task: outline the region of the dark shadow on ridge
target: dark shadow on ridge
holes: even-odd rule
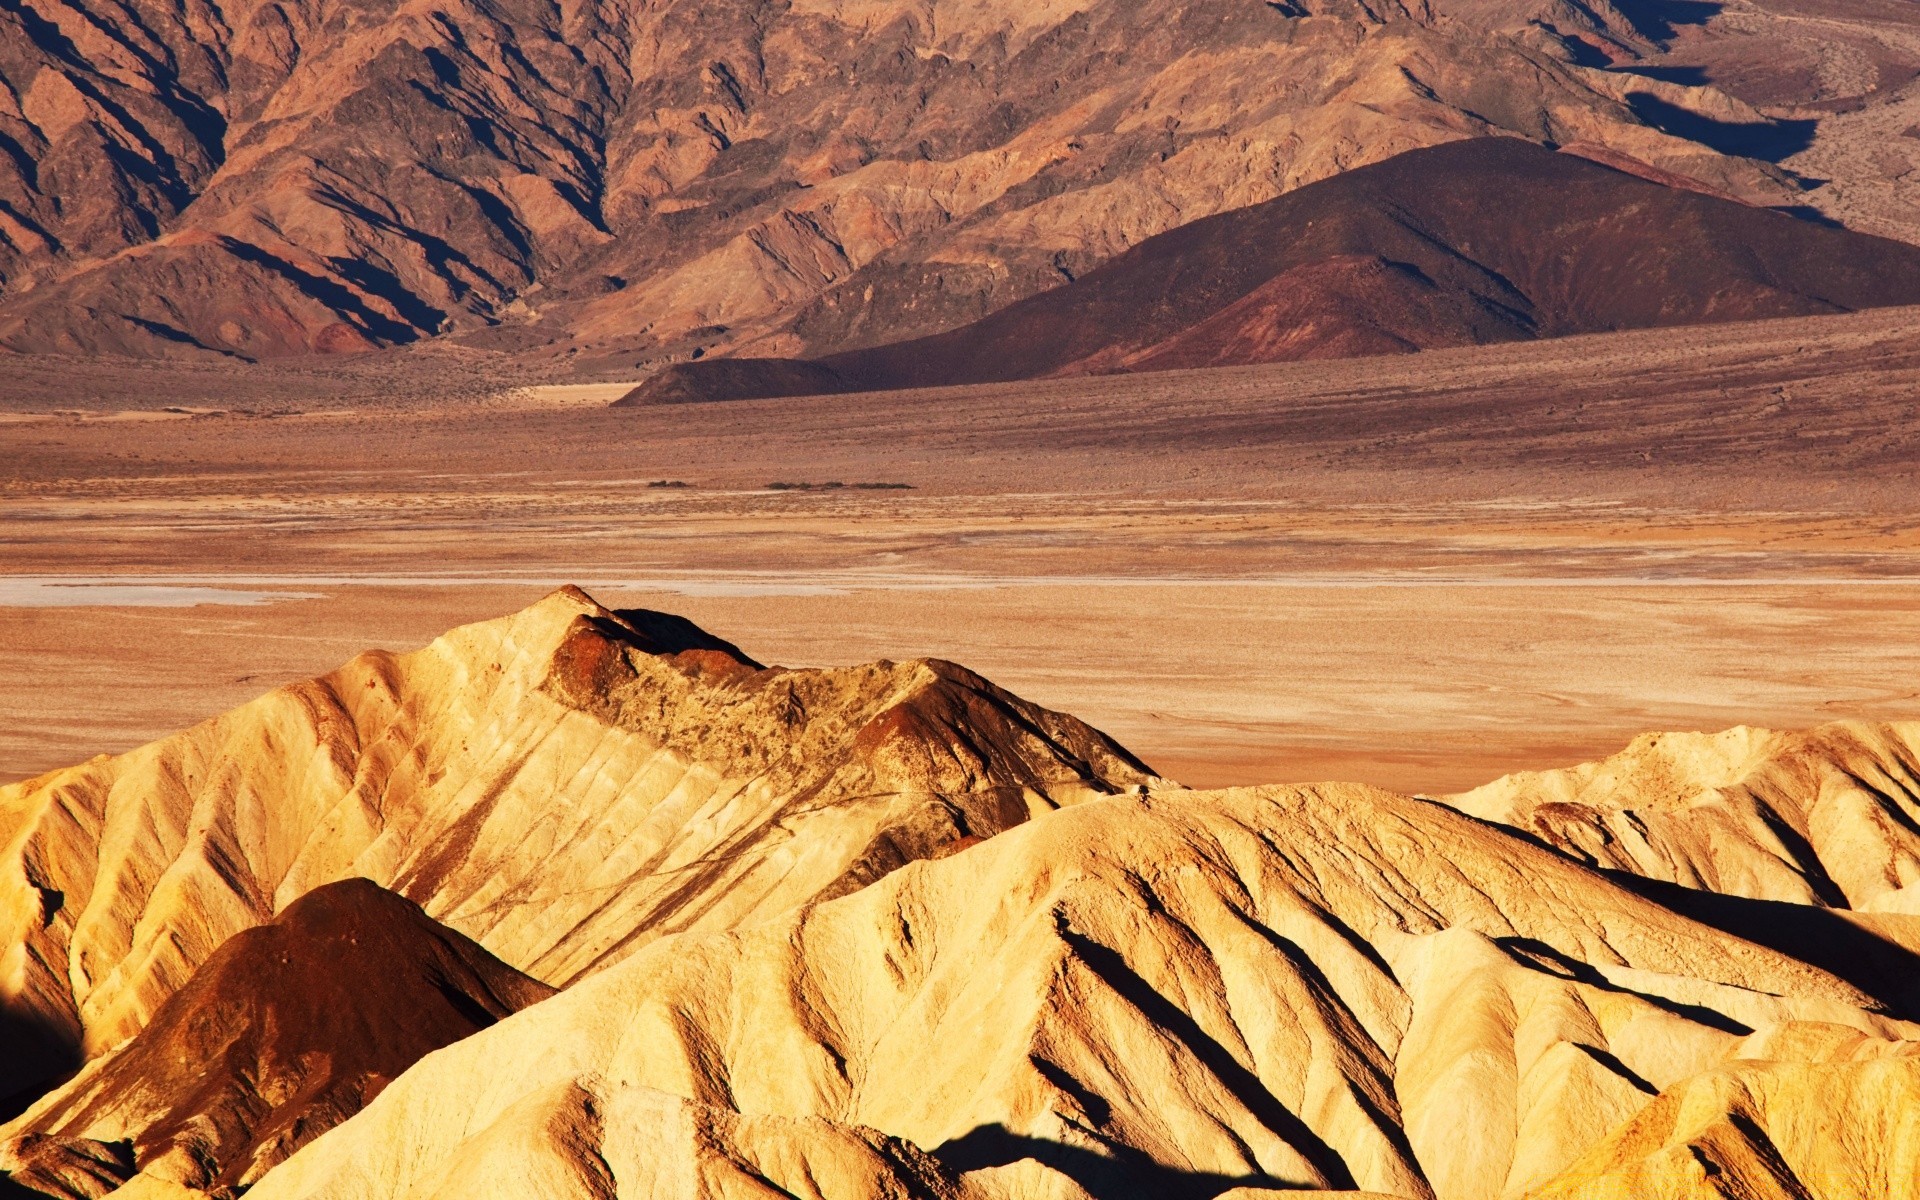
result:
[[[1156,991],[1147,981],[1136,974],[1117,951],[1067,927],[1058,933],[1090,970],[1151,1022],[1184,1045],[1250,1114],[1283,1140],[1320,1172],[1333,1190],[1352,1189],[1357,1186],[1343,1159],[1302,1120],[1269,1092],[1262,1080],[1200,1026],[1192,1015]]]
[[[1630,989],[1614,983],[1592,965],[1572,957],[1537,939],[1515,936],[1491,939],[1507,953],[1532,959],[1536,968],[1544,963],[1558,969],[1565,977],[1594,988],[1615,993],[1630,994],[1655,1007],[1702,1025],[1739,1036],[1750,1034],[1754,1029],[1712,1009]]]
[[[1635,76],[1690,87],[1704,86],[1711,82],[1707,69],[1699,66],[1629,66],[1616,69],[1615,73]]]
[[[0,1053],[5,1059],[6,1074],[0,1077],[0,1089],[7,1089],[0,1096],[0,1122],[12,1120],[43,1095],[66,1081],[85,1062],[74,1032],[32,1015],[0,1010]]]
[[[1845,225],[1810,205],[1772,205],[1772,210],[1788,215],[1800,220],[1834,229],[1846,229]]]
[[[1701,115],[1647,93],[1637,92],[1628,95],[1625,102],[1638,118],[1662,132],[1696,142],[1720,153],[1776,162],[1810,146],[1818,123],[1812,118],[1754,122],[1728,122]]]
[[[1558,34],[1560,43],[1574,65],[1605,70],[1613,68],[1613,60],[1593,44],[1580,38]]]
[[[688,619],[679,615],[643,609],[615,610],[615,616],[648,639],[650,653],[667,655],[689,651],[715,651],[757,668],[761,666],[735,645],[706,631]]]
[[[1717,0],[1615,0],[1614,6],[1642,36],[1654,41],[1663,43],[1675,38],[1680,27],[1704,25],[1723,10],[1725,5]]]
[[[1601,869],[1611,881],[1692,920],[1790,956],[1837,977],[1882,1004],[1892,1016],[1907,1020],[1920,1019],[1920,955],[1861,927],[1834,910],[1793,903],[1753,899],[1698,890],[1613,869]]]
[[[982,1125],[934,1150],[932,1156],[957,1174],[1032,1159],[1071,1179],[1096,1200],[1135,1200],[1149,1196],[1158,1200],[1210,1200],[1233,1188],[1250,1187],[1279,1191],[1313,1190],[1311,1185],[1295,1183],[1264,1175],[1233,1176],[1217,1173],[1188,1171],[1164,1165],[1128,1147],[1114,1146],[1113,1157],[1088,1148],[1015,1133],[998,1122]]]

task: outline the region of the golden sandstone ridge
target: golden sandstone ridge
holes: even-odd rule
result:
[[[1113,1200],[1136,1196],[1841,1200],[1906,1196],[1920,1171],[1920,917],[1907,914],[1913,726],[1840,725],[1796,735],[1749,730],[1643,739],[1609,763],[1504,780],[1443,803],[1345,783],[1192,791],[1156,777],[1100,733],[937,661],[809,671],[770,669],[675,617],[611,611],[568,589],[511,618],[460,629],[414,655],[370,655],[170,739],[0,791],[7,847],[7,1011],[92,1060],[0,1132],[0,1168],[46,1195],[180,1198],[248,1185],[249,1198],[743,1197]],[[368,921],[400,930],[361,973],[398,981],[351,1036],[418,1057],[390,1078],[326,1018],[284,1044],[334,1056],[328,1069],[273,1067],[290,1056],[231,1017],[238,960],[271,946],[284,960]],[[181,1085],[165,1049],[209,1027],[244,1053],[246,1085]],[[457,963],[464,995],[497,997],[467,1028],[410,985],[428,962]],[[439,1032],[407,1041],[377,1014]],[[266,982],[250,1004],[291,1012]]]
[[[1003,829],[1057,805],[1148,783],[1149,773],[1084,723],[1027,705],[950,663],[920,662],[824,671],[767,670],[675,618],[609,612],[570,588],[511,618],[458,629],[414,655],[364,654],[331,675],[279,690],[195,729],[135,751],[0,789],[5,865],[0,885],[1,991],[11,1020],[39,1033],[40,1054],[7,1061],[9,1092],[56,1065],[63,1044],[91,1056],[131,1036],[221,943],[324,883],[361,875],[401,893],[519,969],[561,987],[670,930],[725,927],[858,887],[900,864]]]
[[[1584,861],[1686,886],[1735,895],[1866,911],[1920,914],[1920,723],[1876,724],[1848,722],[1792,734],[1742,727],[1715,734],[1648,734],[1606,761],[1563,770],[1509,776],[1451,800],[1476,816],[1525,829]]]

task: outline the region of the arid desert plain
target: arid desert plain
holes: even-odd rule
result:
[[[1640,732],[1909,716],[1920,707],[1920,499],[1910,475],[1920,436],[1920,311],[1887,310],[1853,316],[1626,334],[1378,359],[845,397],[607,410],[622,385],[563,385],[436,402],[433,380],[473,365],[415,356],[400,399],[384,378],[156,366],[136,379],[52,371],[16,382],[7,401],[0,621],[0,772],[12,780],[150,740],[372,647],[411,649],[454,625],[509,612],[570,581],[609,602],[681,613],[772,663],[813,666],[930,655],[964,663],[1024,696],[1093,721],[1166,775],[1196,786],[1338,778],[1431,793],[1607,755]]]

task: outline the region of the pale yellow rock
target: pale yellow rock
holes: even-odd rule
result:
[[[446,1200],[494,1194],[533,1198],[638,1196],[696,1200],[986,1200],[909,1143],[873,1131],[823,1120],[755,1117],[646,1088],[593,1079],[567,1083],[529,1095],[460,1143],[456,1166],[427,1195]]]
[[[857,893],[727,932],[675,934],[480,1034],[426,1057],[364,1110],[266,1174],[252,1200],[602,1194],[554,1166],[554,1138],[590,1163],[619,1132],[615,1120],[553,1119],[557,1096],[637,1087],[743,1115],[875,1130],[918,1146],[987,1195],[1149,1195],[1183,1187],[1358,1190],[1415,1200],[1477,1200],[1520,1193],[1580,1159],[1667,1089],[1770,1047],[1902,1046],[1920,1029],[1885,1017],[1849,985],[1795,960],[1688,921],[1559,856],[1442,807],[1353,785],[1108,798],[1049,813],[951,857],[912,864]],[[495,1182],[519,1172],[559,1181],[536,1194]],[[699,1161],[697,1152],[654,1150],[650,1171],[667,1162]]]
[[[994,833],[1062,804],[1155,782],[1127,753],[1081,722],[1028,705],[955,665],[922,660],[833,670],[759,671],[716,649],[654,654],[689,635],[671,620],[648,634],[568,588],[515,616],[457,629],[415,654],[366,653],[327,677],[283,688],[193,729],[135,751],[0,789],[0,1005],[15,1019],[66,1033],[91,1056],[129,1037],[218,944],[324,882],[360,875],[397,890],[515,966],[557,986],[575,981],[670,930],[721,928],[861,886],[903,863]],[[23,1059],[0,1065],[16,1087],[36,1064]]]
[[[1625,1200],[1630,1197],[1659,1197],[1663,1200],[1852,1200],[1911,1197],[1920,1174],[1920,1059],[1910,1055],[1846,1064],[1734,1063],[1697,1076],[1667,1091],[1560,1177],[1528,1195],[1539,1200]]]
[[[1894,913],[1920,912],[1920,723],[1842,722],[1796,733],[1741,727],[1716,734],[1672,733],[1642,735],[1613,758],[1561,770],[1515,774],[1447,800],[1472,815],[1520,828],[1588,862],[1690,887],[1748,897]]]

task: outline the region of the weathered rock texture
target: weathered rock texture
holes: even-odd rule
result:
[[[1878,97],[1911,59],[1873,13],[1839,8],[1790,28],[1769,16],[1789,0],[1739,3],[1701,40],[1697,7],[1525,0],[1193,0],[1151,7],[1127,0],[775,0],[635,2],[252,0],[217,7],[194,0],[23,0],[0,11],[0,347],[28,351],[267,356],[358,350],[442,333],[518,349],[562,337],[608,364],[653,363],[703,348],[803,357],[947,329],[1077,274],[1145,237],[1410,148],[1494,132],[1598,146],[1761,203],[1796,203],[1801,185],[1772,163],[1811,118],[1758,109],[1737,92],[1771,105]],[[1766,52],[1796,36],[1868,63],[1799,87],[1804,65]],[[1714,54],[1710,81],[1657,68],[1697,42]],[[1855,154],[1856,207],[1890,166]]]
[[[1715,893],[1875,912],[1920,915],[1920,725],[1845,722],[1796,733],[1742,727],[1715,734],[1673,733],[1643,735],[1612,759],[1560,770],[1514,774],[1448,800],[1473,815],[1524,830],[1584,862]]]
[[[603,1200],[616,1196],[837,1200],[1249,1200],[1278,1195],[1415,1200],[1897,1200],[1920,1174],[1920,922],[1912,907],[1918,726],[1842,724],[1796,734],[1652,735],[1606,763],[1507,779],[1444,802],[1337,784],[1195,792],[1156,778],[1093,729],[1019,701],[945,662],[782,671],[666,614],[608,611],[570,588],[513,617],[459,629],[414,655],[374,654],[152,746],[5,789],[6,1002],[26,1045],[92,1059],[0,1132],[0,1191],[177,1200],[247,1188],[249,1200]]]
[[[911,860],[940,854],[1057,806],[1154,782],[1142,766],[1090,726],[1023,702],[949,662],[923,661],[829,670],[767,669],[680,619],[651,613],[614,614],[569,588],[512,617],[458,629],[414,654],[366,653],[331,675],[286,688],[170,739],[0,790],[0,1008],[21,1032],[1,1066],[10,1092],[138,1032],[221,944],[328,882],[362,876],[400,893],[511,965],[553,986],[566,986],[674,929],[719,929],[856,889]]]
[[[1265,203],[1195,221],[1128,249],[1088,275],[946,333],[816,360],[705,359],[664,369],[617,403],[640,404],[1010,381],[1073,374],[1208,367],[1378,354],[1624,329],[1802,315],[1920,303],[1920,247],[1822,226],[1656,181],[1514,138],[1479,138],[1407,153],[1317,182]]]
[[[101,1173],[72,1166],[112,1162],[160,1179],[212,1190],[246,1185],[318,1134],[350,1116],[418,1059],[552,994],[554,990],[510,968],[472,941],[428,918],[416,905],[368,881],[355,878],[324,886],[298,899],[270,923],[230,937],[138,1034],[0,1131],[1,1158],[15,1182],[53,1193],[97,1194],[87,1183]]]
[[[681,1120],[601,1119],[597,1113],[719,1110],[787,1133],[792,1159],[816,1153],[825,1129],[874,1147],[878,1130],[923,1148],[975,1195],[1213,1197],[1230,1188],[1359,1190],[1417,1200],[1558,1194],[1605,1171],[1659,1171],[1697,1147],[1705,1164],[1661,1196],[1746,1196],[1729,1182],[1767,1169],[1794,1196],[1887,1195],[1920,1164],[1903,1095],[1920,1027],[1893,1019],[1839,978],[1676,915],[1557,854],[1438,805],[1345,785],[1111,798],[1049,814],[948,858],[914,864],[853,895],[726,934],[680,934],[418,1065],[361,1113],[270,1172],[251,1195],[269,1200],[363,1197],[695,1195],[682,1181],[736,1160],[727,1134],[690,1139]],[[1879,1080],[1849,1103],[1859,1120],[1823,1152],[1813,1131],[1828,1108],[1818,1085],[1831,1071]],[[850,1171],[798,1194],[842,1197],[912,1193]],[[1702,1095],[1759,1115],[1736,1140],[1700,1113]],[[1815,1167],[1875,1138],[1883,1150],[1845,1177],[1823,1178]],[[1647,1167],[1616,1163],[1662,1139],[1684,1147]],[[1751,1079],[1755,1101],[1719,1082]],[[713,1195],[768,1195],[745,1184]]]

